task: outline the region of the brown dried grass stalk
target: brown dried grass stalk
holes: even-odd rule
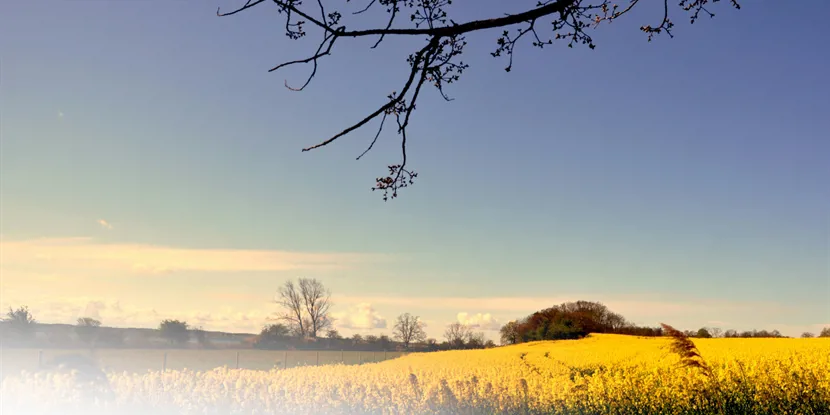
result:
[[[681,357],[680,364],[685,367],[691,367],[700,370],[705,376],[712,376],[712,370],[704,360],[696,346],[687,335],[667,324],[660,323],[665,333],[673,339],[670,345],[670,350]]]

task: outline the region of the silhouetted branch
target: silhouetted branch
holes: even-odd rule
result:
[[[424,56],[437,47],[438,38],[433,38],[429,43],[411,58],[411,70],[408,78],[399,96],[393,93],[388,96],[389,101],[368,116],[337,134],[330,138],[318,144],[303,149],[302,151],[308,151],[325,146],[333,142],[339,138],[361,127],[382,113],[395,109],[395,106],[404,100],[407,93],[411,87],[419,70],[418,66],[424,60]]]
[[[428,40],[425,46],[409,56],[410,72],[399,94],[391,93],[386,102],[364,118],[322,142],[302,149],[305,152],[325,146],[363,126],[379,116],[383,116],[377,132],[369,146],[357,159],[362,158],[375,144],[384,128],[387,115],[395,115],[401,140],[402,164],[388,166],[390,174],[386,177],[376,179],[376,190],[391,191],[394,199],[398,189],[412,183],[417,174],[406,169],[407,129],[423,84],[429,81],[446,101],[451,101],[443,89],[446,85],[456,81],[468,66],[458,59],[466,45],[464,35],[471,32],[500,28],[506,28],[497,40],[497,50],[491,54],[495,57],[507,55],[508,63],[505,69],[509,72],[513,68],[514,49],[521,39],[531,37],[533,46],[542,48],[559,40],[566,41],[569,48],[579,43],[595,49],[593,39],[585,31],[604,22],[611,22],[625,15],[641,2],[637,0],[629,0],[623,10],[609,0],[552,0],[538,1],[535,6],[519,13],[458,23],[449,18],[450,0],[371,0],[348,15],[362,14],[377,6],[384,7],[388,16],[379,27],[362,29],[349,29],[341,22],[343,15],[337,10],[328,13],[326,4],[352,5],[351,0],[316,0],[320,17],[316,19],[302,0],[271,0],[280,14],[284,14],[286,35],[293,40],[306,36],[305,25],[322,30],[323,39],[310,57],[283,63],[274,67],[270,71],[301,63],[313,63],[313,69],[303,85],[298,88],[286,87],[296,91],[303,90],[317,74],[318,59],[331,54],[336,41],[341,38],[379,37],[371,48],[377,48],[388,36],[425,36]],[[707,6],[720,0],[679,0],[679,7],[690,14],[693,24],[702,13],[714,16]],[[665,33],[673,38],[668,0],[663,0],[663,18],[658,26],[645,25],[639,29],[648,34],[649,41],[657,34]],[[228,16],[253,8],[266,0],[247,0],[244,5],[228,13],[221,13],[217,8],[217,16]],[[553,34],[544,40],[538,30],[539,19],[549,18]],[[398,27],[399,17],[406,8],[411,27]],[[508,27],[521,25],[512,36]],[[729,0],[734,8],[741,8],[736,0]]]
[[[253,7],[259,4],[264,2],[266,0],[257,0],[252,3],[251,0],[248,0],[243,6],[230,12],[222,14],[220,11],[221,8],[217,7],[217,16],[223,17],[233,15],[240,12]]]
[[[355,15],[363,13],[370,9],[375,3],[378,0],[371,0],[367,5],[366,7],[362,9],[352,13],[353,14]]]
[[[316,74],[318,66],[318,59],[324,56],[330,55],[332,48],[337,37],[333,35],[327,34],[317,49],[314,55],[308,58],[283,63],[269,70],[271,72],[278,70],[284,67],[296,64],[313,62],[313,69],[306,81],[300,88],[293,88],[287,85],[287,80],[285,85],[289,89],[296,91],[301,91],[308,85]],[[320,52],[327,43],[328,45],[325,51]]]
[[[379,137],[383,129],[387,116],[390,113],[386,112],[385,112],[383,117],[381,121],[377,132],[369,146],[368,146],[366,150],[359,155],[355,160],[359,160],[372,149],[374,145]]]
[[[671,28],[675,25],[671,22],[668,17],[668,0],[664,0],[664,13],[663,18],[659,26],[653,29],[650,25],[641,27],[641,30],[648,33],[648,41],[650,42],[655,34],[659,34],[664,31],[672,38]],[[693,22],[696,17],[692,17],[692,24]]]

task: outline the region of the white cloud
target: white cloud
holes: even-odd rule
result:
[[[501,329],[501,323],[489,313],[482,314],[482,313],[471,315],[465,312],[461,312],[457,314],[457,321],[470,327],[484,330],[495,331]]]
[[[64,113],[62,111],[58,111],[58,114],[57,115],[59,119],[65,118],[64,117]]]
[[[363,330],[384,329],[387,327],[387,320],[376,311],[370,303],[360,303],[345,312],[332,313],[332,316],[335,320],[335,325],[339,328]]]
[[[106,229],[108,230],[112,230],[113,228],[113,226],[105,220],[103,219],[99,219],[97,222],[101,227]]]

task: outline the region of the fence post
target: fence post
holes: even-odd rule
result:
[[[240,353],[238,350],[236,353],[236,369],[239,369],[239,361]]]
[[[316,354],[316,366],[319,366],[319,351],[317,351]]]
[[[287,351],[288,350],[284,351],[284,360],[283,358],[284,365],[284,369],[287,369],[287,358],[288,354]]]
[[[359,351],[359,364],[362,364],[363,363],[362,356],[362,351]]]
[[[344,352],[341,348],[340,359],[341,357],[341,363],[344,364],[345,364],[344,356]]]
[[[384,361],[388,359],[388,355],[387,351],[384,351]]]
[[[163,361],[163,372],[166,371],[167,362],[167,358],[168,356],[167,352],[164,352]]]
[[[43,352],[44,351],[40,350],[38,352],[38,369],[42,369],[43,367]]]

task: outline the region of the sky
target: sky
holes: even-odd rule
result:
[[[318,150],[300,152],[364,117],[404,84],[407,74],[406,56],[421,46],[423,39],[388,39],[374,50],[371,39],[339,42],[304,92],[284,88],[304,81],[310,66],[267,72],[279,63],[308,56],[320,35],[312,30],[307,41],[290,41],[275,8],[268,3],[230,17],[216,17],[216,7],[228,10],[243,1],[47,1],[0,3],[0,308],[27,305],[41,322],[71,323],[80,316],[93,316],[110,326],[156,327],[162,318],[178,318],[207,329],[256,332],[279,310],[272,300],[280,284],[300,277],[316,278],[330,288],[340,333],[390,334],[396,316],[407,311],[424,319],[429,336],[441,339],[445,325],[457,321],[473,325],[495,340],[500,324],[568,300],[600,301],[637,324],[779,330],[792,337],[830,325],[830,51],[830,27],[819,17],[830,13],[828,1],[805,0],[800,8],[783,8],[772,2],[744,1],[739,12],[723,2],[711,6],[717,17],[690,24],[681,9],[673,9],[674,38],[660,36],[649,42],[638,27],[658,22],[663,9],[645,4],[615,23],[590,31],[598,48],[549,46],[541,50],[520,43],[509,74],[504,59],[491,57],[499,31],[471,34],[463,58],[471,67],[445,91],[455,100],[446,103],[433,87],[424,89],[408,133],[408,166],[420,173],[415,184],[388,203],[370,189],[388,165],[400,161],[400,139],[389,129],[365,158],[354,160],[372,140],[376,123]],[[450,12],[456,21],[496,16],[533,6],[537,0],[511,1],[455,1]],[[378,26],[377,16],[367,15],[353,27]]]

